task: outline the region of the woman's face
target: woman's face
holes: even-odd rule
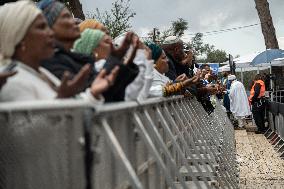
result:
[[[112,40],[110,36],[106,34],[104,36],[97,47],[93,50],[95,51],[93,52],[96,59],[96,60],[105,59],[109,56],[111,52],[111,48]]]
[[[20,44],[24,45],[26,50],[24,52],[28,53],[30,51],[29,56],[38,61],[52,57],[54,52],[54,34],[53,32],[48,25],[46,20],[44,16],[40,14],[31,25],[27,32],[26,36],[24,38]]]
[[[163,50],[162,53],[158,60],[157,59],[156,65],[156,69],[161,73],[167,73],[169,69],[168,63],[168,59],[165,53],[164,52]]]
[[[74,41],[80,37],[80,32],[79,27],[76,23],[73,17],[70,12],[67,8],[64,8],[61,12],[56,21],[52,27],[53,30],[55,34],[55,38],[59,40],[70,41]]]

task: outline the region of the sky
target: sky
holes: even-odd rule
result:
[[[182,18],[188,21],[189,25],[189,30],[185,32],[184,40],[190,40],[193,34],[197,32],[207,32],[238,27],[260,23],[255,6],[254,0],[130,0],[130,7],[136,14],[136,15],[131,22],[134,31],[141,36],[147,36],[147,33],[155,27],[162,29],[168,28],[171,24],[172,21]],[[264,39],[262,34],[260,25],[246,28],[230,32],[221,33],[213,35],[208,35],[203,37],[204,43],[208,43],[215,46],[216,48],[221,49],[234,56],[239,55],[245,55],[260,51],[264,51],[265,49]],[[284,49],[284,0],[268,0],[270,6],[270,10],[276,31],[277,38],[279,38],[280,48]],[[81,0],[83,7],[84,13],[93,13],[97,7],[101,11],[110,10],[111,4],[114,0]]]

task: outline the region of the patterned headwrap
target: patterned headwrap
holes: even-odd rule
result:
[[[62,3],[58,1],[54,0],[41,0],[37,5],[43,12],[44,16],[45,16],[50,27],[52,27],[54,24],[56,20],[62,11],[66,6]]]
[[[157,45],[153,43],[146,43],[147,46],[151,49],[152,53],[152,58],[154,61],[155,64],[156,62],[160,57],[162,53],[163,49],[162,51],[162,48]]]
[[[79,53],[88,54],[86,55],[91,55],[93,51],[99,44],[103,37],[104,37],[105,33],[99,30],[87,29],[81,34],[81,37],[77,40],[76,41],[74,45],[74,51]]]

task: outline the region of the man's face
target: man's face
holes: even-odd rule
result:
[[[206,70],[206,74],[209,74],[211,69],[210,70],[210,66],[205,66],[204,69]]]
[[[174,58],[177,59],[175,60],[180,62],[184,59],[185,55],[184,48],[183,49],[183,45],[180,41],[180,43],[178,43],[175,45],[174,52]]]

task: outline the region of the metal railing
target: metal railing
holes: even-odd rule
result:
[[[284,103],[284,90],[276,90],[278,91],[274,91],[270,94],[271,100],[271,101],[279,103]]]
[[[265,134],[265,135],[270,141],[274,146],[277,152],[279,152],[281,157],[284,158],[284,90],[280,90],[278,91],[274,91],[271,95],[271,100],[269,103],[268,114],[269,128]]]
[[[217,101],[215,112],[209,116],[194,98],[173,97],[166,99],[150,99],[144,102],[126,102],[93,107],[81,101],[57,101],[32,104],[1,104],[0,111],[0,188],[12,188],[31,189],[35,188],[72,189],[103,189],[124,188],[149,189],[170,188],[174,189],[185,188],[239,188],[238,167],[236,159],[234,132],[233,127]]]

